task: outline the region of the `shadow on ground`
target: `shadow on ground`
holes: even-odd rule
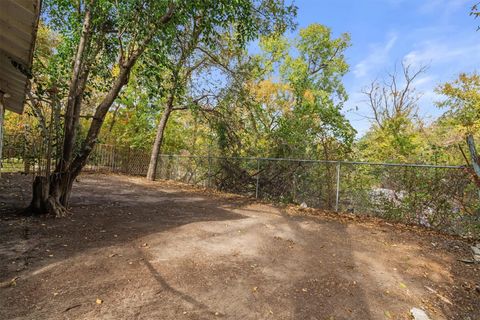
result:
[[[253,202],[250,198],[203,192],[187,186],[166,182],[148,182],[142,179],[120,176],[83,175],[76,184],[72,204],[72,216],[62,219],[24,218],[14,214],[28,203],[30,176],[11,175],[0,179],[0,235],[1,239],[0,254],[0,319],[19,319],[297,319],[408,319],[410,307],[421,307],[431,314],[433,319],[480,317],[478,296],[474,289],[479,280],[477,267],[459,264],[456,260],[458,254],[466,254],[468,247],[464,242],[429,235],[422,238],[409,232],[372,224],[358,224],[317,217],[292,217],[287,210]],[[431,252],[431,243],[435,243],[435,252]]]

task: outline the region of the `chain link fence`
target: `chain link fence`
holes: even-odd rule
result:
[[[277,202],[298,204],[309,207],[361,215],[377,216],[388,220],[420,225],[430,228],[468,237],[480,238],[480,193],[462,166],[441,166],[414,164],[368,163],[360,162],[257,158],[244,158],[179,155],[160,155],[156,175],[156,179],[166,179]],[[146,176],[150,157],[149,151],[100,144],[95,147],[84,170],[88,172],[116,173],[139,176]],[[44,150],[37,144],[26,141],[5,138],[2,171],[19,172],[41,174],[46,160],[42,158]]]
[[[29,174],[40,174],[42,169],[45,165],[46,157],[44,156],[46,152],[44,143],[39,143],[38,139],[33,138],[22,135],[12,135],[14,136],[5,135],[3,138],[3,144],[2,153],[0,156],[0,173],[19,172]]]
[[[277,202],[299,204],[310,207],[364,215],[377,216],[388,220],[420,225],[438,230],[469,237],[480,237],[480,193],[462,166],[441,166],[414,164],[368,163],[360,162],[257,158],[233,158],[208,156],[172,155],[160,155],[157,170],[156,178],[172,180]],[[87,170],[146,176],[150,155],[146,152],[124,148],[116,148],[112,146],[98,145],[90,159]]]

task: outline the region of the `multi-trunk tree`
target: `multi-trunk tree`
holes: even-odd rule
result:
[[[175,36],[192,21],[204,15],[207,21],[203,27],[208,30],[238,26],[238,37],[249,37],[262,12],[258,10],[277,6],[278,10],[270,14],[275,15],[285,10],[282,2],[265,1],[241,0],[237,1],[221,0],[125,0],[120,1],[108,0],[88,0],[82,1],[48,0],[43,3],[43,15],[45,23],[60,35],[62,45],[57,55],[62,62],[58,64],[58,68],[64,68],[58,74],[68,75],[69,79],[66,96],[61,96],[60,101],[64,115],[61,152],[55,168],[49,175],[36,177],[33,187],[33,198],[28,211],[35,213],[49,213],[55,216],[62,216],[66,214],[73,183],[85,164],[96,143],[102,125],[110,108],[122,89],[128,82],[131,73],[138,60],[147,52],[156,52],[161,55],[174,45]],[[79,129],[80,119],[86,111],[91,112],[85,135],[80,138]]]
[[[60,0],[44,2],[46,21],[63,39],[63,50],[59,51],[70,76],[66,98],[62,99],[64,115],[61,152],[55,169],[47,176],[36,176],[33,187],[33,198],[28,211],[35,213],[49,213],[56,216],[65,216],[73,182],[85,164],[93,148],[107,112],[123,87],[128,81],[129,74],[138,59],[157,37],[167,42],[173,32],[179,9],[173,2],[153,1],[97,1],[93,0],[73,2]],[[93,77],[104,79],[104,89],[100,93],[86,136],[81,143],[80,147],[76,149],[77,135],[85,98],[90,91],[89,85]],[[149,28],[140,28],[141,24]]]

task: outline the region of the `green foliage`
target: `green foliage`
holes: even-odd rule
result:
[[[229,150],[222,149],[225,154],[246,155],[257,155],[274,157],[321,158],[337,159],[346,157],[352,145],[355,132],[340,110],[347,97],[341,79],[348,70],[343,51],[349,46],[349,37],[346,33],[336,39],[332,38],[330,29],[317,23],[299,31],[299,36],[292,40],[277,35],[261,38],[260,45],[263,51],[261,55],[245,58],[242,67],[250,72],[244,76],[245,85],[235,91],[237,96],[227,95],[221,104],[224,109],[221,124],[217,126],[223,147],[229,145]]]
[[[419,125],[410,118],[405,116],[399,116],[385,121],[381,127],[375,125],[358,141],[358,150],[363,160],[378,162],[399,162],[401,163],[416,162],[420,159],[426,143],[423,138],[419,129]]]
[[[480,131],[480,75],[474,73],[470,75],[463,73],[457,79],[450,83],[446,83],[438,87],[437,92],[445,96],[445,100],[438,103],[438,106],[442,108],[447,108],[447,111],[443,118],[450,118],[451,120],[450,124],[457,130],[463,133],[476,133]]]

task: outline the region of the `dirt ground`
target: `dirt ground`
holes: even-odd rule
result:
[[[3,175],[0,181],[0,319],[313,319],[410,319],[409,311],[412,307],[423,308],[432,319],[480,319],[480,265],[463,263],[457,259],[472,259],[468,242],[411,227],[391,224],[370,218],[358,218],[266,204],[237,196],[210,192],[171,182],[148,182],[141,178],[100,175],[83,175],[75,185],[70,217],[60,219],[51,219],[19,216],[18,211],[29,203],[31,176]]]

